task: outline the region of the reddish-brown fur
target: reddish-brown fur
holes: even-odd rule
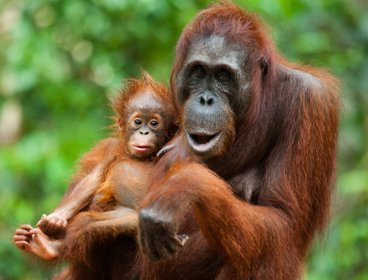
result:
[[[129,79],[126,81],[127,85],[116,95],[112,103],[112,106],[116,114],[112,128],[114,132],[114,137],[108,138],[101,141],[81,158],[78,164],[77,170],[72,179],[68,189],[63,199],[67,199],[68,195],[80,181],[93,171],[96,167],[107,159],[107,157],[117,152],[124,155],[125,151],[113,151],[117,148],[125,147],[124,142],[125,140],[118,128],[118,118],[124,118],[127,105],[132,98],[139,93],[145,90],[151,90],[167,107],[167,111],[168,115],[164,117],[173,118],[174,110],[171,104],[173,103],[167,89],[163,84],[157,83],[145,72],[142,75],[142,79]]]
[[[75,174],[70,186],[58,208],[53,213],[71,223],[66,226],[66,237],[60,241],[52,241],[46,237],[38,241],[32,240],[31,234],[37,234],[41,230],[53,238],[60,238],[65,234],[62,227],[54,224],[45,217],[41,219],[38,225],[40,229],[33,229],[29,226],[22,226],[14,236],[14,241],[18,247],[46,259],[54,258],[45,248],[49,248],[53,254],[57,251],[57,257],[68,260],[70,264],[69,272],[64,272],[56,278],[64,279],[72,275],[73,279],[88,279],[95,276],[99,279],[103,278],[107,270],[103,259],[95,263],[94,253],[99,256],[104,255],[105,244],[110,238],[124,240],[128,249],[132,246],[137,227],[138,216],[136,211],[137,205],[147,191],[151,172],[157,162],[154,149],[150,148],[149,156],[144,158],[132,158],[132,154],[127,148],[130,136],[126,134],[125,126],[128,126],[128,119],[136,109],[131,105],[135,97],[143,96],[151,103],[156,100],[155,107],[147,108],[141,103],[138,108],[143,108],[146,118],[156,117],[160,126],[156,129],[157,137],[151,136],[152,140],[151,144],[158,148],[170,137],[169,133],[175,132],[176,122],[175,111],[169,94],[166,87],[153,81],[149,75],[144,73],[142,79],[130,79],[125,86],[114,99],[113,106],[116,113],[116,118],[114,126],[115,136],[101,141],[90,151],[83,156],[79,164],[79,171]],[[37,254],[37,250],[43,254]]]
[[[171,78],[173,94],[176,74],[181,68],[191,40],[194,36],[204,36],[212,33],[225,36],[249,48],[252,54],[249,67],[253,77],[251,85],[252,99],[251,105],[245,116],[245,121],[238,130],[234,142],[222,157],[209,163],[210,170],[192,158],[188,151],[184,137],[180,134],[174,141],[174,148],[165,154],[158,164],[153,181],[152,190],[141,207],[150,207],[160,211],[175,221],[179,233],[185,233],[191,236],[182,249],[173,258],[159,262],[152,262],[136,248],[134,241],[121,236],[111,228],[102,226],[97,229],[93,238],[84,233],[83,223],[75,220],[75,231],[69,231],[66,246],[72,246],[73,241],[83,236],[82,243],[105,241],[102,245],[93,245],[93,250],[85,250],[77,246],[66,252],[65,258],[75,260],[70,273],[75,279],[125,279],[301,279],[307,251],[315,235],[323,229],[329,216],[330,198],[334,181],[339,102],[336,81],[326,72],[303,66],[291,64],[279,55],[259,20],[253,15],[245,12],[231,4],[217,4],[201,12],[184,31],[177,46],[177,55]],[[87,173],[104,158],[104,151],[111,145],[103,145],[86,156],[81,174]],[[247,180],[253,179],[255,169],[259,186],[252,195],[251,203],[246,202]],[[263,60],[268,64],[267,74],[262,82],[262,74],[257,64]],[[99,264],[103,268],[91,273]],[[86,266],[80,265],[82,259]],[[177,102],[177,109],[182,109]]]
[[[100,181],[104,183],[97,189],[89,189],[90,192],[95,191],[93,198],[88,207],[89,211],[81,213],[71,220],[61,247],[61,256],[70,262],[69,273],[58,276],[63,279],[72,275],[73,279],[87,279],[109,277],[109,264],[105,262],[110,254],[107,250],[111,239],[123,245],[121,252],[124,256],[134,253],[134,237],[137,230],[137,214],[135,210],[139,201],[146,192],[149,186],[148,181],[155,163],[153,159],[143,160],[132,160],[126,149],[127,145],[122,126],[117,123],[116,127],[119,132],[115,138],[104,140],[82,158],[80,170],[73,182],[80,181],[87,177],[101,164],[105,165],[100,176]],[[124,92],[120,92],[114,100],[113,105],[117,115],[116,123],[123,119],[124,126],[128,116],[127,110],[132,99],[140,93],[150,91],[160,103],[160,115],[165,121],[170,134],[174,131],[176,123],[171,98],[164,86],[153,81],[148,74],[144,74],[142,80],[133,79],[129,80]],[[124,188],[121,192],[125,202],[116,208],[117,202],[115,200],[116,182],[123,182]],[[70,200],[75,200],[76,198],[68,195],[74,192],[69,190],[63,200],[61,207]],[[126,172],[126,167],[135,172],[139,172],[139,183],[134,178],[131,184],[129,183],[135,175]],[[112,245],[112,251],[121,246],[115,246],[113,241]],[[132,262],[134,258],[129,256],[128,260]],[[130,247],[133,251],[125,253]],[[72,182],[72,188],[76,184]],[[107,212],[98,212],[102,210]]]
[[[160,139],[156,136],[155,141],[161,140],[161,143],[151,143],[151,145],[163,145],[165,140],[164,138],[168,139],[170,131],[175,125],[174,109],[167,90],[164,85],[156,83],[152,79],[147,73],[142,73],[142,79],[131,79],[127,80],[127,85],[115,97],[113,101],[113,107],[116,113],[116,118],[113,126],[116,136],[102,141],[85,156],[81,160],[81,170],[77,172],[71,185],[60,205],[49,217],[45,217],[41,219],[38,225],[45,233],[54,238],[62,237],[63,233],[63,228],[59,225],[62,223],[60,219],[67,220],[72,219],[78,212],[86,207],[89,208],[92,197],[93,199],[93,210],[112,210],[116,204],[114,197],[115,188],[112,186],[118,184],[110,180],[120,181],[115,177],[118,177],[120,172],[114,169],[121,169],[120,163],[128,162],[128,166],[134,166],[138,169],[146,170],[145,164],[149,166],[148,169],[152,169],[153,163],[149,163],[155,157],[155,150],[151,151],[150,157],[143,160],[133,159],[131,152],[128,148],[131,135],[128,123],[132,113],[130,104],[134,98],[147,93],[150,103],[157,99],[160,108],[154,108],[158,112],[148,111],[152,114],[157,114],[162,121]]]
[[[149,279],[149,275],[154,275],[159,279],[168,279],[167,275],[185,275],[184,279],[197,279],[201,277],[211,279],[301,279],[307,252],[315,235],[322,231],[328,219],[332,189],[334,182],[339,103],[337,83],[327,72],[287,62],[276,50],[261,23],[254,15],[245,12],[231,4],[217,4],[201,12],[184,31],[177,46],[177,54],[171,78],[172,91],[175,95],[175,79],[182,66],[191,41],[195,38],[212,34],[221,35],[244,46],[252,56],[247,67],[252,72],[251,93],[252,102],[242,125],[237,132],[235,141],[222,158],[208,161],[208,165],[217,175],[198,163],[189,163],[185,137],[178,136],[175,148],[167,153],[161,161],[152,191],[146,198],[142,206],[165,216],[177,229],[179,233],[188,233],[191,237],[180,253],[160,266],[144,260],[143,279]],[[245,202],[247,190],[247,180],[253,176],[254,170],[258,171],[259,188],[252,196],[251,203]],[[263,60],[268,66],[267,73],[263,79],[259,64]],[[207,267],[212,267],[204,277],[200,272],[206,271]],[[195,218],[189,213],[194,210]],[[177,101],[178,110],[182,109]],[[240,193],[238,197],[233,192]],[[208,241],[210,248],[205,245]]]
[[[118,124],[119,120],[126,121],[130,102],[136,95],[147,91],[151,92],[160,103],[160,115],[165,120],[167,129],[173,130],[175,126],[174,110],[170,96],[165,86],[155,82],[145,73],[142,80],[131,79],[123,92],[116,96],[113,106],[117,115],[116,127],[119,132],[115,138],[104,140],[83,157],[81,161],[80,169],[75,178],[60,207],[77,198],[67,195],[73,193],[72,187],[92,173],[101,164],[105,165],[100,176],[100,181],[104,183],[97,189],[87,191],[96,191],[88,207],[89,211],[81,213],[71,220],[71,224],[67,228],[67,232],[61,248],[61,256],[70,262],[69,272],[75,279],[94,277],[100,279],[107,275],[106,263],[95,261],[94,254],[107,258],[105,251],[105,243],[112,239],[124,239],[123,243],[128,242],[125,247],[129,248],[135,245],[133,241],[137,228],[137,212],[133,210],[150,185],[146,182],[149,178],[155,163],[152,159],[147,161],[130,159],[130,154],[126,151],[127,144],[123,132],[125,128]],[[124,195],[130,193],[127,198],[130,205],[123,205],[123,207],[116,207],[114,182],[114,178],[119,181],[125,181]],[[134,180],[132,184],[127,183],[133,175],[124,172],[127,167],[139,172],[139,188],[130,187],[136,184]],[[107,212],[93,212],[102,210]]]

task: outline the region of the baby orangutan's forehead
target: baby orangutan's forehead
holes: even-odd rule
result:
[[[163,109],[164,104],[162,104],[158,98],[155,98],[155,94],[151,91],[146,91],[136,95],[135,97],[130,100],[129,105],[129,113],[131,113],[135,111],[139,111],[143,113],[157,112]]]

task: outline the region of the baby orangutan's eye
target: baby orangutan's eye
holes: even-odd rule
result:
[[[151,120],[150,122],[150,126],[155,127],[157,127],[159,124],[160,123],[156,120]]]
[[[134,124],[137,125],[141,125],[142,124],[142,120],[138,118],[137,117],[134,121]]]

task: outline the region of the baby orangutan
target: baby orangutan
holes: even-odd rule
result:
[[[88,227],[96,227],[120,233],[135,234],[137,227],[137,217],[136,208],[148,189],[150,175],[156,161],[156,154],[171,137],[176,128],[175,111],[166,87],[153,81],[149,75],[144,72],[142,80],[132,79],[128,81],[127,87],[118,94],[112,103],[117,115],[116,122],[117,133],[115,137],[102,140],[81,160],[79,172],[64,197],[58,208],[48,215],[43,215],[37,224],[38,228],[33,228],[29,225],[22,225],[15,233],[13,240],[17,247],[47,260],[53,259],[59,256],[59,246],[64,242],[58,239],[65,237],[66,232],[84,230]],[[88,243],[85,239],[75,242],[83,242]]]

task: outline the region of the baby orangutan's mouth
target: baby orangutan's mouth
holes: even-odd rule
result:
[[[132,145],[134,149],[138,152],[145,152],[150,150],[151,148],[152,150],[152,146],[146,145]]]
[[[209,151],[214,147],[216,146],[221,136],[221,132],[213,133],[213,134],[201,132],[202,133],[197,133],[193,132],[195,133],[187,133],[187,137],[190,147],[196,152],[201,153],[205,153]]]

